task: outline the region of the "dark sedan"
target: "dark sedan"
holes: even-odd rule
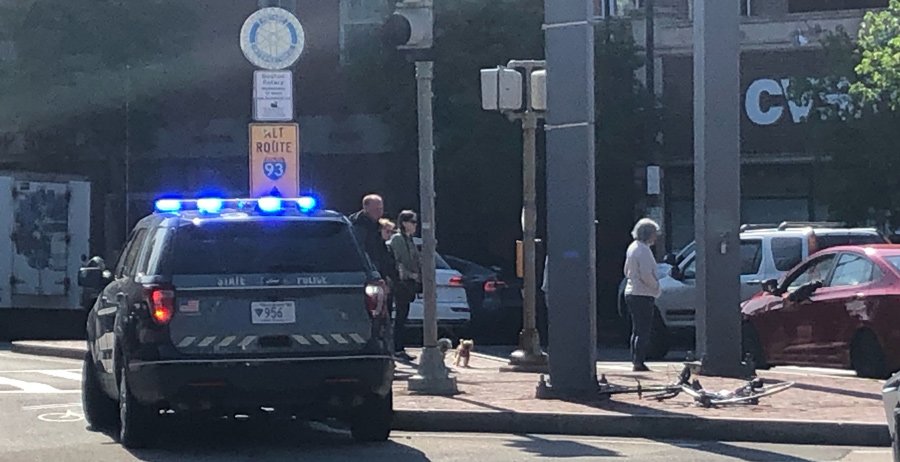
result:
[[[473,262],[452,256],[444,256],[447,263],[463,275],[463,283],[472,315],[471,326],[477,339],[491,342],[496,341],[515,343],[521,327],[522,305],[522,282],[519,278],[509,279],[504,278],[501,268],[488,268]]]

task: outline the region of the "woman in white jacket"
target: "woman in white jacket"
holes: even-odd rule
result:
[[[644,364],[648,349],[655,306],[655,300],[661,293],[660,286],[656,271],[657,263],[650,247],[655,244],[660,229],[658,224],[652,220],[644,218],[638,221],[632,232],[633,241],[627,249],[624,273],[627,280],[625,290],[625,300],[630,312],[632,323],[631,352],[634,371],[647,371],[650,369]]]

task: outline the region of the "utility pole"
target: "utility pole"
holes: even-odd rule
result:
[[[695,0],[693,29],[694,59],[695,226],[697,248],[697,290],[698,294],[696,340],[702,374],[737,377],[745,373],[741,360],[740,272],[740,185],[739,70],[740,66],[739,3],[719,0]]]
[[[547,147],[548,259],[548,296],[551,396],[592,395],[598,390],[596,372],[596,282],[595,165],[594,29],[590,20],[594,15],[594,0],[545,0],[545,52],[547,67],[547,111],[545,127]]]
[[[657,126],[655,122],[656,115],[655,34],[655,0],[644,0],[645,14],[645,84],[648,96],[648,106],[645,115],[645,144],[650,154],[650,164],[646,170],[648,203],[648,215],[659,223],[664,231],[666,227],[664,173],[661,151],[656,144],[656,130]],[[661,259],[666,253],[666,233],[664,232],[659,235],[655,245],[657,258]]]
[[[434,164],[433,125],[433,62],[430,57],[433,38],[433,5],[431,0],[404,0],[396,4],[396,9],[384,26],[385,40],[410,54],[415,61],[417,89],[417,106],[419,153],[420,217],[423,245],[421,267],[424,311],[423,322],[423,350],[416,376],[409,378],[408,387],[411,392],[434,395],[450,395],[458,393],[456,379],[450,375],[444,361],[444,355],[437,347],[436,263]]]

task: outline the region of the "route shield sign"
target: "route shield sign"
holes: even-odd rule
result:
[[[299,127],[296,123],[276,124],[260,124],[250,124],[249,148],[250,170],[250,191],[251,197],[260,197],[274,194],[284,197],[299,197]]]

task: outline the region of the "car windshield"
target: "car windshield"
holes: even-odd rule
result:
[[[364,262],[347,225],[337,222],[277,220],[265,221],[229,222],[211,222],[181,227],[177,232],[172,253],[174,262],[173,274],[240,274],[263,273],[356,272],[365,270]]]
[[[882,244],[887,243],[886,239],[879,234],[857,234],[816,234],[815,239],[817,250],[823,250],[832,247],[848,245],[861,245]]]

